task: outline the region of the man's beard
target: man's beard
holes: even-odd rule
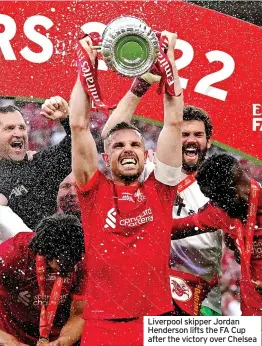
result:
[[[133,182],[137,180],[138,180],[138,179],[141,174],[141,172],[139,172],[133,175],[122,175],[121,173],[120,177],[123,182],[128,184]]]
[[[189,145],[191,146],[183,146],[182,149],[182,158],[183,156],[182,169],[186,172],[191,173],[196,172],[201,164],[205,159],[207,151],[207,148],[206,148],[202,150],[198,147],[194,146]],[[184,158],[185,152],[186,149],[190,149],[188,148],[192,148],[197,150],[198,159],[196,163],[190,164],[185,162]]]

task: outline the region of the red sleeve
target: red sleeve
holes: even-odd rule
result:
[[[82,186],[78,187],[78,193],[81,195],[86,195],[87,193],[91,193],[96,187],[98,185],[99,181],[102,176],[104,177],[104,175],[98,170],[97,170],[92,177],[88,182],[88,183]]]
[[[12,275],[23,266],[23,262],[25,259],[28,252],[28,244],[31,239],[35,233],[31,232],[22,232],[9,239],[4,242],[0,245],[0,284],[4,283],[3,282],[3,278],[8,276],[9,274]]]
[[[231,224],[234,224],[234,219],[230,218],[226,212],[219,208],[213,205],[209,202],[201,208],[199,209],[197,213],[193,215],[193,219],[196,225],[196,227],[205,231],[209,231],[211,227],[211,229],[220,229],[225,232],[230,234],[234,234],[235,230],[235,227],[231,228]]]
[[[234,225],[232,228],[231,223],[234,224],[234,220],[229,217],[226,212],[217,207],[216,207],[209,202],[199,209],[197,213],[187,217],[183,218],[173,219],[172,235],[174,239],[182,238],[184,236],[190,236],[198,234],[202,232],[207,232],[214,231],[220,229],[225,232],[234,235],[235,229]]]
[[[96,194],[99,186],[100,187],[103,182],[107,182],[107,180],[105,176],[98,169],[93,176],[86,185],[80,186],[82,187],[77,187],[78,196],[80,204],[82,215],[90,213],[95,199]]]

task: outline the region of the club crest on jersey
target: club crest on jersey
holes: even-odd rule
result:
[[[145,200],[146,200],[146,198],[144,194],[139,190],[141,189],[139,189],[135,192],[134,197],[138,200],[136,201],[141,202]]]
[[[192,292],[190,288],[184,280],[178,277],[170,276],[170,280],[171,292],[173,299],[185,302],[186,301],[188,301],[192,296]]]

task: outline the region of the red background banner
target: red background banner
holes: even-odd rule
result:
[[[262,61],[260,54],[262,47],[262,29],[256,26],[229,16],[184,2],[122,1],[92,1],[75,3],[67,1],[51,2],[47,1],[31,2],[1,2],[0,25],[0,61],[1,67],[0,92],[1,96],[12,96],[42,98],[58,95],[68,99],[76,77],[74,45],[76,38],[81,35],[81,27],[88,31],[101,31],[113,19],[121,15],[134,15],[142,19],[155,30],[167,30],[177,32],[179,38],[175,55],[185,95],[185,102],[205,109],[211,116],[214,126],[214,140],[262,161],[261,135],[262,131],[261,81]],[[131,81],[106,70],[102,60],[99,65],[99,81],[105,101],[112,103],[117,102],[129,88]],[[137,115],[163,122],[163,113],[161,96],[157,95],[155,86],[144,98],[137,111]]]

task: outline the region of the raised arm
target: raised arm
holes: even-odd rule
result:
[[[59,96],[55,96],[45,100],[44,104],[42,105],[40,114],[47,118],[47,119],[57,121],[59,120],[65,131],[67,136],[70,136],[71,134],[69,123],[69,106],[66,100]]]
[[[33,157],[27,153],[28,157],[28,160],[37,160],[40,168],[42,164],[42,168],[47,174],[51,174],[54,178],[54,188],[60,183],[62,179],[70,173],[71,169],[71,133],[69,125],[69,109],[68,104],[61,96],[55,96],[45,100],[42,106],[40,114],[49,120],[60,122],[66,132],[66,136],[57,144],[46,148],[34,154]],[[49,164],[47,167],[45,163],[49,160]]]
[[[130,122],[132,121],[135,110],[139,103],[142,97],[147,91],[153,83],[159,82],[161,76],[150,74],[152,73],[148,72],[143,75],[139,77],[136,77],[130,89],[120,101],[117,106],[117,107],[112,113],[108,119],[103,129],[102,134],[102,138],[105,139],[109,131],[116,125],[121,122]]]
[[[72,170],[76,180],[77,185],[80,186],[87,184],[94,174],[98,167],[98,156],[95,142],[90,131],[90,101],[82,86],[79,78],[78,78],[71,94],[70,107],[70,122],[72,141]],[[90,57],[91,61],[94,61],[96,52],[90,48],[90,39],[87,37],[79,41]]]
[[[55,96],[45,100],[44,104],[42,105],[40,114],[47,118],[48,120],[61,121],[66,120],[64,119],[68,118],[69,112],[69,108],[67,103],[62,97],[58,96]]]
[[[167,36],[169,43],[167,55],[171,63],[173,71],[174,81],[174,86],[175,92],[177,96],[171,96],[165,92],[164,99],[164,125],[159,136],[157,145],[156,156],[159,161],[169,166],[174,167],[180,167],[182,162],[182,140],[181,129],[183,118],[183,109],[184,105],[183,98],[183,94],[178,75],[174,59],[174,51],[177,35],[172,33],[164,32],[161,34]]]
[[[117,107],[112,113],[108,119],[102,131],[101,135],[104,140],[107,136],[107,135],[112,128],[119,123],[124,122],[131,122],[132,119],[136,108],[141,98],[133,94],[130,89],[120,101],[117,106]]]

